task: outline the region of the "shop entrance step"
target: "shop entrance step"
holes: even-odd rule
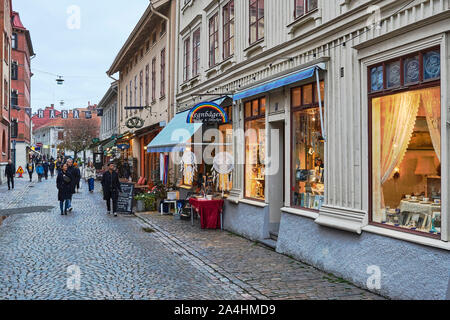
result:
[[[268,247],[273,248],[271,249],[276,249],[277,243],[277,242],[271,239],[266,239],[262,240],[259,240],[259,242]]]

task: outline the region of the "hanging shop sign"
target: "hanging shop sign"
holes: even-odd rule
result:
[[[117,145],[117,148],[121,150],[126,150],[130,149],[130,145],[128,144],[121,144]]]
[[[97,109],[97,115],[98,117],[102,117],[103,115],[103,109]]]
[[[228,122],[228,116],[224,109],[215,103],[209,102],[205,102],[197,105],[188,113],[187,119],[187,123],[210,123],[223,124]]]
[[[38,118],[42,118],[40,119],[44,118],[44,110],[38,110]]]
[[[85,111],[85,118],[88,119],[92,119],[92,112],[90,111]]]
[[[132,118],[131,118],[126,122],[126,126],[131,129],[135,129],[133,128],[139,129],[143,127],[144,125],[144,120],[138,117],[134,117]]]

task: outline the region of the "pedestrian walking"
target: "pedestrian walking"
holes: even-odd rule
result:
[[[61,158],[58,158],[55,164],[56,170],[57,170],[57,174],[59,174],[62,168],[63,163]]]
[[[90,161],[88,164],[88,165],[85,170],[85,178],[88,183],[89,188],[89,192],[92,193],[94,192],[94,184],[96,177],[96,170],[92,162]]]
[[[49,168],[49,164],[47,160],[44,160],[43,165],[44,170],[44,174],[45,180],[48,180]]]
[[[56,183],[58,191],[58,198],[60,205],[61,215],[67,215],[69,208],[72,195],[73,178],[68,170],[68,165],[64,163],[61,170],[58,174]]]
[[[30,181],[31,183],[32,181],[32,179],[35,167],[34,169],[34,166],[33,161],[32,161],[27,164],[27,171],[29,175]]]
[[[50,172],[52,178],[54,178],[56,163],[55,165],[55,161],[52,157],[49,164],[49,168]]]
[[[15,174],[16,172],[15,167],[11,160],[9,160],[7,165],[6,166],[5,170],[5,174],[7,178],[8,190],[14,189],[14,180]]]
[[[72,203],[73,195],[75,192],[76,184],[75,173],[75,169],[73,165],[73,160],[70,158],[68,158],[65,164],[67,164],[67,171],[70,175],[72,179],[71,186],[71,195],[69,201],[68,211],[70,212],[73,211]],[[65,165],[63,164],[61,168],[61,172],[62,171],[62,167]]]
[[[44,168],[42,162],[39,162],[36,167],[36,172],[38,175],[38,182],[42,182],[42,178],[44,177]]]
[[[118,202],[119,192],[122,192],[119,180],[119,177],[115,169],[115,164],[111,163],[108,169],[103,175],[101,184],[102,183],[104,198],[107,204],[107,213],[111,215],[111,200],[112,202],[112,207],[114,216],[117,217],[117,206]]]
[[[76,193],[79,193],[81,177],[81,172],[78,165],[78,162],[75,162],[74,165],[74,174],[76,190]]]

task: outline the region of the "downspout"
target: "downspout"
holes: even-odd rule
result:
[[[171,39],[171,31],[170,18],[164,15],[156,10],[153,5],[152,0],[149,0],[149,3],[151,12],[155,14],[165,20],[167,28],[166,33],[167,42],[166,47],[166,56],[167,61],[166,63],[167,73],[166,71],[167,77],[167,85],[168,93],[167,91],[168,103],[168,117],[167,121],[170,121],[171,117],[171,105],[172,99],[170,94],[171,90],[171,71],[170,60],[171,55],[170,51],[171,47],[170,45]],[[172,2],[170,7],[171,9],[172,4]]]

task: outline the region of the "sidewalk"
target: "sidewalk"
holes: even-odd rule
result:
[[[285,299],[302,300],[306,299],[349,300],[380,300],[384,298],[356,287],[347,281],[325,273],[291,258],[277,253],[269,248],[226,231],[214,230],[201,230],[199,220],[193,228],[190,221],[176,220],[171,216],[162,216],[157,213],[136,213],[145,225],[153,230],[166,245],[188,256],[198,264],[220,277],[223,282],[229,282],[239,287],[249,294],[249,298],[264,299]]]

